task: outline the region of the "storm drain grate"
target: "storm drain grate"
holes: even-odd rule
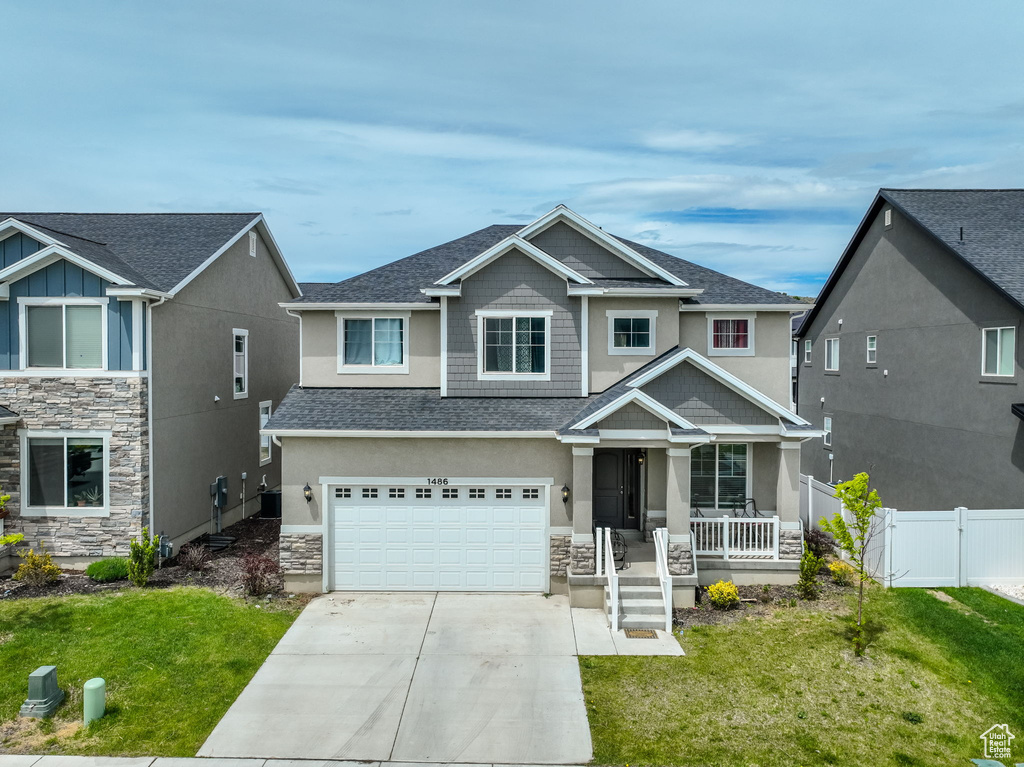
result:
[[[625,635],[627,638],[640,639],[656,639],[657,635],[655,631],[651,629],[624,629]]]

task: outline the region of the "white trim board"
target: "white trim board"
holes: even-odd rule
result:
[[[109,282],[121,285],[131,284],[131,281],[109,270],[99,266],[62,245],[52,244],[14,263],[0,271],[0,281],[7,282],[12,282],[23,278],[61,260],[65,260]]]
[[[570,428],[574,430],[580,430],[585,429],[609,416],[623,407],[633,402],[654,415],[683,429],[696,429],[694,425],[650,396],[638,389],[632,389],[583,419],[573,424]]]
[[[318,478],[318,484],[325,486],[346,485],[416,485],[441,487],[448,486],[471,486],[475,485],[490,486],[554,485],[554,478],[519,477],[444,477],[446,485],[433,484],[428,480],[441,478],[435,476],[395,477],[351,477],[323,476]]]
[[[456,280],[465,279],[515,248],[556,274],[579,284],[591,284],[593,282],[517,235],[517,233],[506,238],[435,282],[439,286],[447,285]]]
[[[424,438],[432,439],[439,438],[443,439],[460,438],[485,439],[556,439],[556,431],[550,431],[447,431],[353,430],[281,429],[265,430],[259,432],[280,438],[292,437],[313,438],[403,438],[407,439]]]

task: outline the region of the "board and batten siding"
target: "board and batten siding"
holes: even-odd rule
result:
[[[579,396],[582,374],[580,344],[581,303],[579,298],[568,298],[566,281],[522,253],[512,251],[462,281],[462,297],[448,299],[448,396],[505,396],[528,397]],[[525,315],[540,311],[551,311],[549,337],[551,368],[550,381],[523,381],[510,374],[507,380],[478,381],[478,310],[514,311]]]
[[[19,232],[0,241],[0,268],[5,268],[36,252],[44,247],[41,243]]]
[[[58,261],[12,283],[10,287],[10,298],[6,302],[6,308],[0,308],[0,370],[17,370],[21,368],[19,310],[18,297],[104,297],[110,283],[76,265],[63,261]],[[132,302],[110,298],[107,305],[108,350],[108,370],[132,370]],[[4,246],[19,235],[0,242]],[[5,263],[7,258],[5,247]]]

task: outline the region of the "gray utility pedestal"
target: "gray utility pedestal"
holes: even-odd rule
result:
[[[20,709],[19,716],[24,717],[34,717],[43,718],[51,716],[65,697],[64,692],[58,687],[56,666],[41,666],[29,675],[29,696]]]

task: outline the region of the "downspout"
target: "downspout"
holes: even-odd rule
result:
[[[151,536],[156,534],[154,511],[154,492],[153,427],[153,356],[152,352],[153,348],[152,340],[153,336],[153,309],[166,301],[168,296],[163,296],[158,301],[147,303],[146,349],[147,397],[148,443],[148,455],[149,471],[148,475],[149,517],[149,527]]]
[[[285,313],[290,316],[297,318],[299,322],[299,386],[303,387],[303,340],[302,319],[302,315],[289,309],[285,309]]]

